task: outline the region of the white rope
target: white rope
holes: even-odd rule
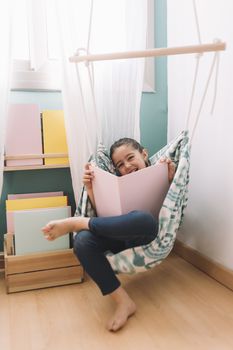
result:
[[[99,118],[99,116],[97,110],[95,94],[94,83],[94,69],[91,75],[90,67],[88,66],[87,66],[89,81],[90,84],[92,97],[94,109],[94,113],[96,121],[97,129],[97,144],[101,142],[102,142],[102,134],[101,121]],[[91,67],[93,64],[92,62]]]
[[[217,56],[216,61],[216,71],[215,78],[214,89],[214,93],[212,105],[211,110],[211,116],[214,112],[215,104],[216,103],[217,91],[218,85],[219,69],[220,57],[219,53],[216,53]]]
[[[93,0],[91,1],[90,12],[89,22],[88,33],[87,46],[86,50],[88,55],[89,53],[90,44],[91,34],[92,27],[93,11]]]
[[[102,133],[101,122],[99,119],[97,110],[95,94],[94,83],[94,65],[92,61],[90,66],[90,62],[86,61],[86,65],[88,72],[89,81],[91,89],[92,98],[93,102],[95,119],[96,119],[97,133],[97,144],[102,141]],[[88,33],[87,48],[87,54],[89,54],[91,35],[92,29],[93,11],[93,7],[94,3],[93,0],[91,2],[90,12],[89,23]],[[91,65],[91,70],[90,68]]]
[[[198,16],[196,2],[195,0],[192,1],[193,5],[194,13],[196,25],[197,32],[199,44],[201,44],[202,43],[200,29],[199,21]]]
[[[196,55],[196,61],[194,77],[192,86],[192,90],[190,99],[188,112],[186,120],[185,129],[185,130],[189,130],[190,124],[189,126],[191,117],[193,102],[194,98],[196,89],[196,85],[199,69],[200,58],[201,58],[203,54],[201,53],[200,53]],[[198,16],[196,2],[195,0],[192,1],[196,26],[198,39],[200,46],[202,43],[200,29],[199,19]]]
[[[190,100],[188,113],[186,121],[185,130],[188,130],[190,125],[191,114],[193,102],[196,89],[196,84],[198,75],[200,59],[201,56],[199,55],[197,56],[196,57],[196,62],[194,78],[192,87],[192,91]]]
[[[206,85],[199,108],[193,128],[192,133],[190,140],[190,144],[191,143],[195,133],[196,129],[200,116],[200,115],[205,99],[209,85],[210,80],[212,76],[215,65],[216,63],[216,71],[214,89],[214,93],[211,111],[212,115],[214,110],[216,99],[217,93],[217,89],[219,70],[219,54],[216,50],[214,57]],[[200,57],[201,58],[203,54],[201,53],[196,56],[197,61],[196,62],[195,72],[194,77],[192,91],[190,100],[188,113],[186,122],[185,129],[188,130],[190,126],[190,122],[193,103],[196,88],[196,84],[199,70]],[[192,1],[193,5],[195,19],[198,38],[199,44],[201,44],[202,43],[201,38],[200,28],[197,10],[196,1],[194,0]],[[221,41],[217,39],[218,40],[214,40],[215,44]]]
[[[203,54],[201,53],[200,53],[196,55],[196,61],[194,77],[192,86],[192,90],[189,105],[188,114],[186,119],[185,130],[188,130],[190,125],[190,121],[193,103],[194,98],[196,89],[196,85],[199,69],[200,58],[201,58]],[[195,0],[192,1],[196,26],[198,39],[200,46],[202,43],[200,29],[199,19],[198,16],[196,2]]]
[[[194,136],[198,122],[199,122],[201,111],[205,100],[209,85],[211,78],[213,73],[214,67],[217,61],[217,57],[218,53],[216,52],[214,56],[213,60],[209,74],[206,84],[203,96],[202,97],[198,112],[196,118],[193,128],[192,133],[190,139],[190,143],[192,143],[192,140]]]
[[[84,123],[85,133],[87,141],[88,150],[90,155],[91,155],[93,151],[92,149],[90,137],[90,134],[88,130],[87,119],[87,112],[84,97],[82,86],[80,78],[80,72],[79,74],[78,64],[75,64],[77,76],[79,86],[80,90],[81,98],[84,112],[85,118],[83,119],[85,119]]]
[[[94,84],[94,67],[93,62],[85,61],[85,65],[87,69],[88,77],[91,90],[91,94],[93,103],[94,111],[94,115],[96,120],[97,132],[97,144],[102,141],[102,134],[101,121],[100,121],[98,116],[96,102]],[[93,10],[93,0],[91,1],[90,12],[88,34],[87,44],[86,48],[79,48],[74,55],[79,56],[82,51],[88,55],[90,52],[90,48],[91,32],[92,28]],[[88,147],[92,154],[93,151],[91,147],[91,143],[88,130],[87,121],[87,114],[84,97],[81,81],[78,67],[78,63],[76,63],[76,70],[81,93],[82,101],[84,107],[85,115],[85,126],[87,138]]]

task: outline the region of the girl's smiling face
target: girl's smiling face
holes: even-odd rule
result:
[[[112,159],[115,166],[120,175],[125,175],[138,170],[145,168],[147,165],[146,165],[148,158],[148,154],[146,150],[144,148],[142,152],[141,152],[133,147],[132,145],[122,145],[115,149],[112,155]]]

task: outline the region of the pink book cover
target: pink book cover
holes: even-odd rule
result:
[[[32,198],[49,197],[58,196],[62,196],[65,194],[61,191],[57,191],[59,192],[43,192],[35,193],[17,194],[8,194],[8,196],[7,196],[9,200],[16,199]]]
[[[6,156],[10,156],[32,154],[42,154],[42,147],[41,124],[39,106],[35,104],[11,104],[9,107],[9,111],[8,115],[6,135],[5,148],[5,152]],[[6,163],[7,166],[36,165],[43,165],[43,159],[23,159],[21,160],[7,160]]]
[[[8,196],[8,200],[16,199],[33,198],[49,197],[58,196],[63,196],[63,192],[61,191],[57,191],[59,192],[44,192],[36,193],[18,194],[9,194]],[[10,233],[14,233],[14,211],[7,211],[6,214],[7,232]]]
[[[112,216],[125,214],[133,210],[142,210],[151,212],[153,215],[158,216],[164,200],[168,191],[170,185],[168,179],[168,168],[166,163],[153,165],[148,167],[121,177],[118,177],[97,167],[93,167],[94,174],[93,189],[97,213],[98,216]]]

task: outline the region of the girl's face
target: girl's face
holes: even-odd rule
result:
[[[140,151],[134,148],[130,145],[123,145],[117,148],[116,148],[112,155],[112,159],[115,166],[121,175],[125,175],[138,170],[142,169],[146,167],[146,163],[148,159],[148,154],[146,150],[144,149],[141,154]]]

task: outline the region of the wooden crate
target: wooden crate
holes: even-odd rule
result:
[[[73,249],[67,249],[63,250],[23,255],[13,255],[13,242],[12,235],[6,234],[4,238],[5,277],[7,293],[23,291],[35,289],[65,285],[79,283],[83,282],[84,272],[82,267],[73,253]]]

